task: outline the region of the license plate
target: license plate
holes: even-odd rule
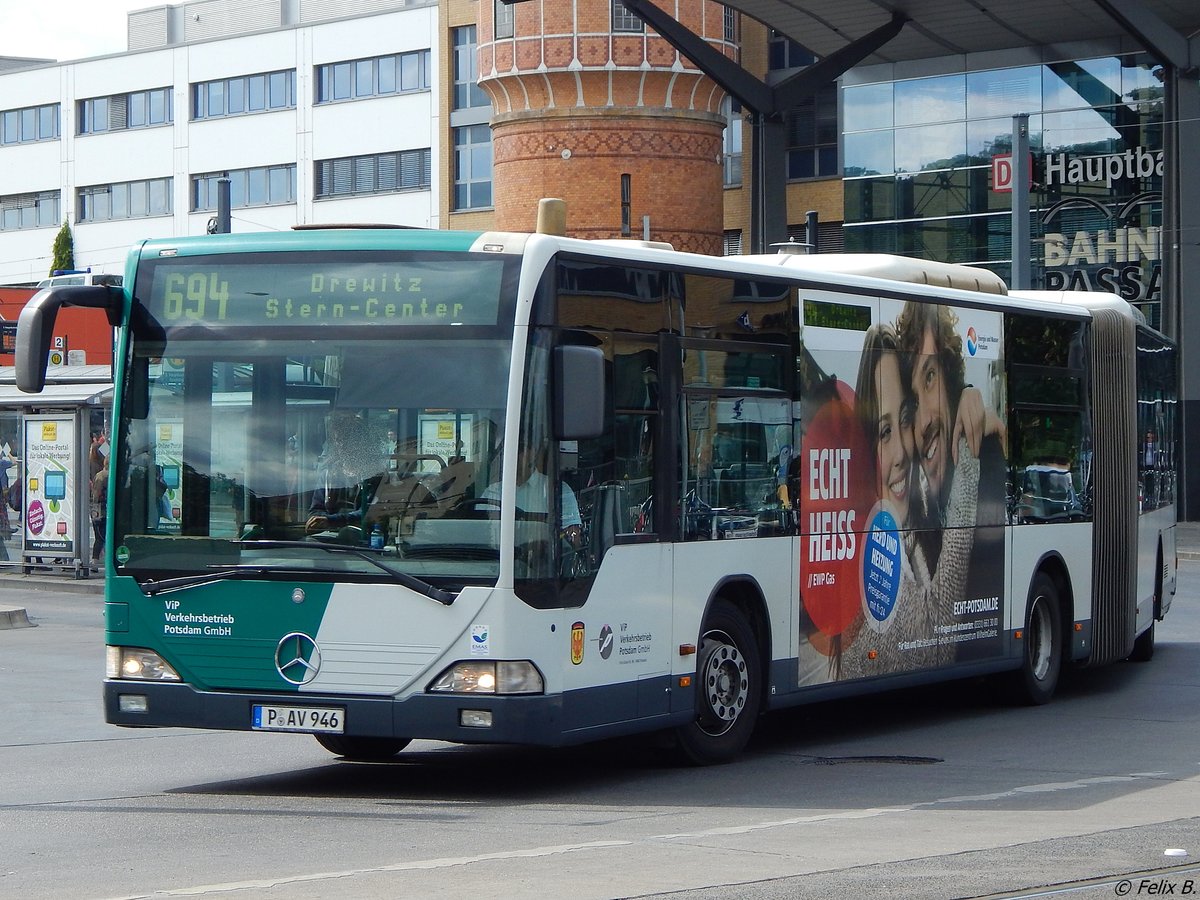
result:
[[[343,733],[345,710],[341,708],[325,708],[256,705],[252,706],[252,729],[257,730],[334,733]]]

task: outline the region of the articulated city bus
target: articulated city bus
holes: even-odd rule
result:
[[[816,700],[982,674],[1025,703],[1049,701],[1062,667],[1147,657],[1175,589],[1175,359],[1173,346],[1113,295],[1014,297],[987,271],[882,257],[704,257],[631,242],[587,242],[548,235],[353,228],[153,240],[133,248],[122,286],[55,287],[33,298],[18,324],[18,384],[39,391],[56,309],[65,304],[102,308],[120,331],[106,553],[106,720],[119,725],[305,732],[347,759],[389,759],[414,739],[560,746],[629,733],[662,733],[692,763],[719,763],[741,752],[762,712]]]

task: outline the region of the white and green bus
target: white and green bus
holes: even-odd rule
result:
[[[122,286],[57,286],[36,295],[20,316],[16,373],[22,390],[39,391],[56,311],[65,304],[103,309],[119,332],[105,566],[106,720],[117,725],[305,732],[347,759],[388,759],[414,739],[560,746],[633,733],[664,733],[691,763],[723,762],[742,751],[761,713],[803,702],[984,674],[1027,703],[1049,701],[1062,667],[1147,657],[1175,589],[1176,360],[1173,345],[1113,295],[1014,297],[987,271],[879,257],[705,257],[632,242],[586,242],[552,235],[332,228],[146,241],[132,249]]]

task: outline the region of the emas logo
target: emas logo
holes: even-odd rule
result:
[[[974,356],[978,353],[978,343],[977,334],[975,328],[972,326],[968,328],[966,337],[967,339],[967,350],[970,356]]]
[[[490,655],[489,633],[489,629],[487,625],[479,624],[475,624],[471,626],[470,639],[471,655]]]

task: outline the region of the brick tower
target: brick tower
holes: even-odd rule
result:
[[[570,236],[592,239],[643,236],[643,216],[650,216],[650,239],[670,242],[677,249],[710,254],[722,253],[722,90],[656,33],[614,30],[638,27],[639,20],[613,21],[613,0],[536,0],[505,7],[494,0],[480,0],[478,25],[480,84],[493,102],[493,178],[496,227],[501,230],[533,231],[539,198],[556,197],[567,200],[567,231]],[[724,40],[724,6],[706,0],[674,0],[663,5],[682,24],[732,58],[736,45]],[[623,219],[629,223],[629,233],[622,234]]]

